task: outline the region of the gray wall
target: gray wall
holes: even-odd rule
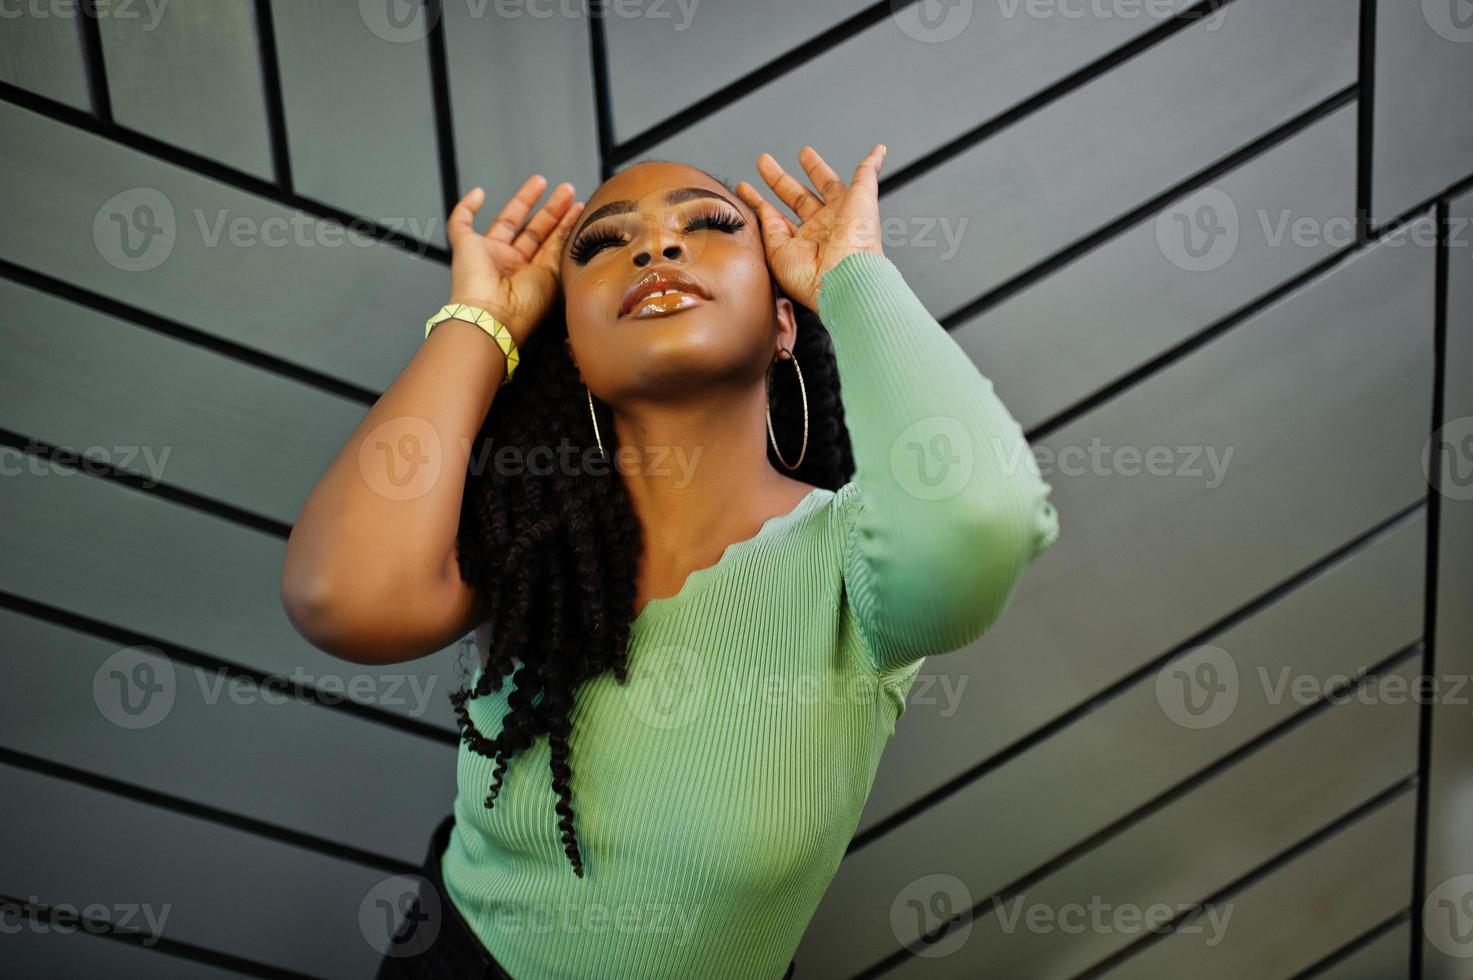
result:
[[[191,0],[107,5],[96,19],[49,0],[8,6],[0,26],[0,429],[0,628],[7,671],[0,693],[0,897],[37,906],[0,936],[7,976],[371,977],[384,935],[373,904],[401,887],[454,793],[454,738],[445,695],[460,682],[459,646],[421,663],[370,671],[317,653],[288,626],[276,595],[286,533],[314,479],[412,352],[447,283],[443,212],[472,183],[502,201],[534,169],[590,193],[601,176],[652,155],[755,181],[754,157],[769,149],[792,170],[804,142],[844,168],[877,141],[891,148],[881,189],[887,252],[1025,425],[1066,530],[1029,572],[1001,623],[977,644],[923,666],[847,858],[798,951],[799,977],[1468,977],[1473,947],[1473,331],[1473,29],[1463,0],[1170,0],[617,4],[601,23],[564,4]]]

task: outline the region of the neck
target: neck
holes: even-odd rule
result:
[[[766,519],[789,510],[811,487],[775,469],[767,457],[766,399],[762,385],[754,385],[739,393],[708,393],[676,403],[643,404],[621,411],[615,422],[621,450],[612,460],[625,482],[634,512],[644,529],[647,561],[655,567],[685,566],[719,554],[728,543],[750,537]],[[783,447],[791,460],[797,451]]]

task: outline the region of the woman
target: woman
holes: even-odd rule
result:
[[[440,907],[439,924],[386,959],[383,976],[776,978],[793,974],[792,956],[844,853],[923,657],[961,648],[991,628],[1028,564],[1055,540],[1059,521],[1020,428],[974,365],[911,291],[881,248],[877,182],[885,147],[875,146],[846,185],[810,146],[801,155],[808,188],[763,153],[758,168],[794,222],[745,181],[733,189],[697,168],[656,160],[635,165],[602,183],[583,209],[563,183],[528,222],[544,183],[532,176],[482,235],[471,226],[485,195],[473,189],[451,213],[451,310],[363,421],[306,502],[289,542],[282,595],[292,621],[316,646],[352,661],[381,664],[431,655],[474,629],[481,663],[453,701],[462,732],[455,809],[431,841],[424,908]],[[379,452],[415,467],[386,482]]]

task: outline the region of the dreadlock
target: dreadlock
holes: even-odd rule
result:
[[[543,734],[548,735],[555,806],[565,851],[577,876],[585,874],[574,830],[570,758],[574,693],[582,682],[611,670],[620,685],[627,683],[626,659],[643,535],[624,483],[611,465],[586,473],[583,467],[549,467],[546,474],[529,473],[527,468],[474,465],[511,446],[524,460],[533,448],[572,447],[581,459],[598,458],[584,386],[566,349],[567,323],[563,296],[523,344],[515,383],[500,389],[473,446],[457,536],[460,575],[477,591],[482,606],[474,638],[482,669],[473,689],[467,684],[450,696],[463,742],[474,752],[496,761],[485,807],[493,808],[511,758]],[[832,340],[815,313],[793,302],[798,327],[794,348],[808,396],[809,448],[797,470],[787,470],[768,444],[768,463],[797,479],[826,489],[838,489],[854,472]],[[803,433],[802,395],[794,372],[783,362],[768,372],[773,431],[785,458],[795,458]],[[476,730],[466,702],[500,689],[519,664],[500,733],[493,739]],[[616,431],[603,408],[598,425],[610,460],[617,457]]]

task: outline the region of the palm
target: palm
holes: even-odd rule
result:
[[[474,231],[473,218],[484,200],[484,192],[476,187],[460,201],[450,215],[448,230],[452,248],[452,301],[482,307],[507,326],[517,344],[522,343],[549,310],[557,294],[561,249],[583,204],[573,201],[573,185],[561,183],[547,202],[523,228],[523,223],[542,193],[544,177],[533,174],[502,209],[484,234]]]
[[[812,147],[805,147],[800,158],[816,192],[786,173],[768,153],[758,158],[759,171],[780,199],[799,217],[797,226],[743,180],[736,190],[759,215],[768,262],[779,285],[795,300],[816,311],[819,288],[824,275],[852,252],[863,251],[882,254],[878,207],[878,173],[886,148],[878,144],[857,168],[853,182],[846,186]]]

